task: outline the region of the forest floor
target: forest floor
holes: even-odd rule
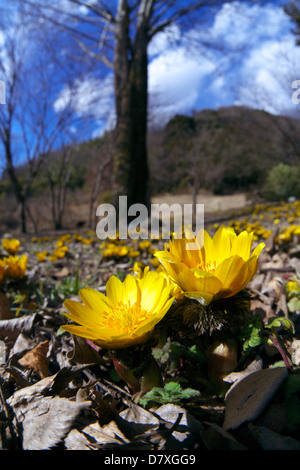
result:
[[[263,241],[266,245],[259,259],[259,269],[247,288],[250,299],[250,316],[241,335],[235,338],[238,344],[238,358],[236,366],[223,377],[222,387],[216,387],[208,375],[207,344],[201,337],[193,340],[171,332],[163,346],[152,351],[161,369],[165,386],[146,397],[136,396],[117,374],[106,350],[97,352],[86,343],[64,331],[61,327],[65,322],[63,302],[70,298],[78,300],[79,289],[87,285],[104,293],[107,279],[113,274],[123,280],[137,262],[154,270],[158,268],[152,253],[164,246],[163,240],[150,240],[149,244],[139,245],[139,240],[109,240],[103,245],[92,230],[36,236],[19,237],[21,244],[16,256],[28,255],[28,262],[24,278],[3,280],[0,293],[0,448],[15,450],[43,450],[48,449],[125,451],[182,451],[195,452],[209,450],[300,450],[300,245],[300,201],[242,208],[230,206],[230,212],[216,213],[212,211],[205,220],[205,227],[212,235],[221,224],[232,227],[238,232],[244,229],[254,232],[255,244]],[[273,322],[272,334],[276,336],[276,346],[267,344],[268,326]],[[0,257],[8,256],[3,249]],[[54,250],[67,247],[59,253]]]

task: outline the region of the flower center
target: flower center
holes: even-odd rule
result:
[[[107,315],[103,323],[103,326],[116,330],[117,329],[122,334],[133,332],[142,322],[146,320],[147,316],[147,312],[141,309],[140,304],[135,304],[131,306],[130,303],[126,304],[119,302]]]
[[[202,262],[197,264],[197,269],[207,272],[211,272],[210,273],[214,272],[217,267],[217,265],[216,260],[212,260],[206,263]]]

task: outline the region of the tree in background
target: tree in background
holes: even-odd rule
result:
[[[288,4],[284,6],[284,11],[285,11],[287,15],[289,15],[296,28],[293,32],[295,33],[296,37],[297,44],[300,45],[300,1],[298,0],[293,0],[288,2]]]
[[[59,112],[55,111],[54,106],[62,81],[69,79],[67,75],[67,67],[58,77],[58,68],[54,69],[53,49],[47,47],[48,43],[45,36],[41,37],[41,30],[33,30],[20,23],[5,32],[5,41],[0,52],[0,75],[6,86],[6,103],[0,107],[0,142],[2,146],[0,158],[11,183],[12,189],[18,203],[20,214],[21,231],[27,232],[28,199],[33,185],[40,171],[48,165],[51,153],[68,143],[69,146],[74,140],[74,136],[69,132],[75,120],[73,107],[71,105],[72,95],[69,96],[69,101]],[[24,170],[20,171],[20,165]]]
[[[40,0],[19,0],[20,4],[38,20],[47,19],[63,30],[67,31],[85,53],[104,64],[113,70],[116,119],[114,174],[115,198],[119,195],[128,195],[128,206],[138,202],[149,206],[150,201],[149,182],[149,170],[147,146],[148,90],[148,47],[153,38],[176,23],[181,29],[179,40],[183,38],[187,21],[194,21],[199,27],[211,17],[208,13],[213,13],[213,9],[231,1],[223,0],[211,0],[191,1],[175,0],[168,2],[161,0],[118,0],[90,2],[83,0],[68,0],[62,4],[60,1],[51,3]]]

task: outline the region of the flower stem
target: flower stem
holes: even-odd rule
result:
[[[291,366],[288,359],[287,355],[282,346],[278,340],[278,339],[273,333],[269,338],[280,354],[284,362],[285,366],[289,369],[291,369]]]

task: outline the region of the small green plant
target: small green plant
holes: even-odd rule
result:
[[[159,387],[155,387],[140,399],[140,404],[146,406],[149,402],[153,402],[161,404],[172,403],[178,404],[184,399],[189,399],[200,395],[200,391],[189,388],[182,389],[180,384],[176,382],[168,382],[163,388]]]
[[[75,272],[75,277],[67,277],[62,281],[57,284],[57,290],[60,295],[64,298],[71,294],[76,295],[78,295],[79,291],[82,287],[82,286],[79,279],[79,265],[78,265]]]
[[[275,346],[281,355],[286,366],[290,368],[289,363],[284,350],[281,345],[277,333],[277,329],[280,327],[287,331],[294,333],[295,331],[293,322],[284,317],[278,317],[270,318],[267,324],[263,326],[263,323],[259,316],[255,316],[244,326],[240,338],[243,342],[243,354],[248,354],[250,350],[264,343]]]
[[[168,362],[173,366],[171,367],[176,367],[176,365],[180,360],[182,358],[195,362],[199,364],[206,362],[206,358],[204,354],[197,345],[193,344],[191,345],[187,345],[181,344],[175,341],[167,341],[162,348],[156,348],[152,351],[154,358],[160,362],[160,363],[165,364]]]
[[[286,285],[287,298],[288,302],[289,303],[287,303],[289,311],[293,313],[297,311],[300,311],[300,279],[290,280]]]

